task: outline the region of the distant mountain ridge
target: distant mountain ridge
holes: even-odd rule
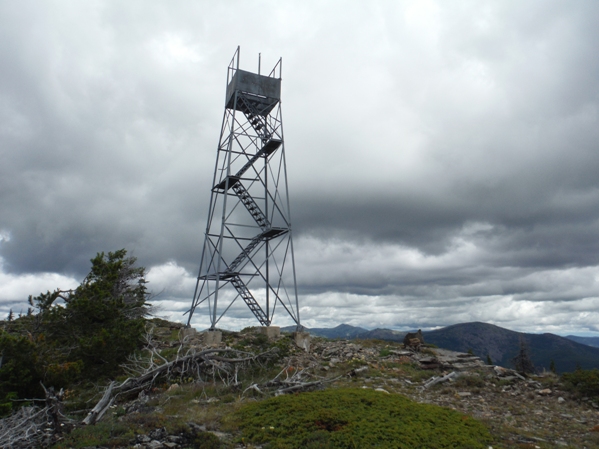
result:
[[[391,341],[403,341],[406,332],[384,329],[367,330],[367,329],[346,324],[342,324],[333,328],[304,328],[312,335],[332,339],[375,339]],[[295,326],[282,327],[281,332],[294,332],[296,328]]]
[[[521,336],[528,348],[530,357],[537,369],[549,369],[552,360],[558,372],[572,372],[578,367],[585,369],[599,368],[599,349],[576,342],[567,338],[548,333],[540,334],[531,334],[512,331],[490,324],[477,322],[454,325],[441,329],[424,333],[425,341],[449,349],[466,352],[470,350],[485,361],[488,354],[493,363],[508,367],[512,366],[512,360],[518,352]]]
[[[359,335],[370,332],[366,329],[345,324],[341,324],[333,328],[316,328],[306,329],[312,335],[332,339],[353,339],[358,338]],[[294,332],[296,328],[295,326],[289,326],[280,329],[283,332]]]
[[[470,351],[485,361],[488,355],[494,364],[509,367],[513,367],[512,360],[519,351],[521,336],[528,348],[530,357],[538,370],[549,369],[553,361],[558,372],[572,372],[578,367],[585,369],[599,368],[599,347],[589,346],[590,343],[599,344],[599,338],[587,337],[563,337],[549,333],[541,334],[520,333],[482,322],[457,324],[433,331],[423,332],[425,342],[434,344],[439,347],[462,352]],[[343,324],[331,329],[325,328],[306,329],[313,335],[333,339],[375,339],[402,342],[406,333],[387,329],[375,329],[370,331],[359,327]],[[280,330],[291,332],[296,328],[292,326]]]
[[[578,336],[568,335],[568,336],[564,337],[579,343],[594,347],[598,347],[599,349],[599,337],[582,337]]]

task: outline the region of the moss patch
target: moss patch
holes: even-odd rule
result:
[[[266,444],[265,448],[367,448],[371,447],[408,449],[425,447],[430,449],[453,448],[476,448],[485,449],[491,438],[486,426],[470,417],[451,410],[436,406],[416,403],[402,396],[365,389],[348,389],[328,390],[273,398],[257,403],[248,404],[235,413],[234,418],[242,431],[244,442]]]

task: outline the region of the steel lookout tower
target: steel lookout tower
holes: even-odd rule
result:
[[[221,319],[237,301],[243,301],[261,326],[270,326],[277,312],[288,314],[301,331],[291,223],[281,105],[282,58],[267,76],[260,73],[260,57],[257,74],[239,69],[239,46],[228,66],[225,107],[210,194],[209,208],[198,276],[187,322],[189,327],[194,313],[200,309],[210,317],[210,329],[214,331]]]

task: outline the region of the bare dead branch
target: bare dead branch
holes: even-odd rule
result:
[[[453,372],[441,377],[433,377],[426,382],[423,386],[423,389],[427,389],[436,384],[448,381],[458,376],[457,372]]]
[[[208,349],[198,352],[190,349],[185,356],[176,358],[168,363],[158,352],[156,348],[149,348],[150,355],[145,368],[137,367],[139,371],[138,375],[127,379],[120,384],[111,383],[108,387],[99,401],[81,423],[87,425],[96,423],[113,403],[118,395],[146,389],[150,387],[160,378],[178,377],[183,378],[189,377],[198,378],[202,372],[212,372],[213,377],[218,376],[225,385],[237,385],[238,365],[250,363],[270,357],[275,353],[277,349],[271,349],[259,354],[254,354],[230,348]],[[157,364],[154,357],[159,358],[163,363]],[[222,356],[230,353],[232,357]],[[129,366],[129,371],[135,369]]]
[[[0,419],[0,448],[22,449],[36,447],[46,447],[54,443],[62,432],[63,428],[70,421],[62,414],[62,403],[64,392],[62,389],[56,394],[53,388],[46,388],[42,385],[46,393],[46,406],[42,408],[37,406],[25,407],[20,408],[13,414],[3,419]]]

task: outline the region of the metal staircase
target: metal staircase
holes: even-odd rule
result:
[[[269,239],[279,235],[282,233],[287,232],[286,230],[276,230],[270,229],[254,237],[246,247],[242,251],[231,263],[227,268],[225,272],[227,274],[234,273],[245,260],[251,258],[252,252],[260,245]]]
[[[257,318],[261,325],[266,326],[270,325],[270,322],[268,318],[265,313],[240,277],[236,275],[231,278],[230,282],[237,291],[254,315]]]
[[[238,182],[232,188],[239,198],[242,203],[259,226],[264,230],[270,228],[270,224],[268,220],[257,204],[242,184]]]
[[[214,280],[218,278],[222,280],[226,280],[230,279],[232,275],[236,275],[238,274],[237,270],[242,266],[245,261],[251,259],[252,253],[263,244],[267,241],[277,237],[288,232],[288,229],[270,228],[251,239],[249,244],[245,247],[242,250],[236,258],[229,264],[225,270],[221,272],[219,276],[215,273],[210,273],[199,277],[203,280]]]

